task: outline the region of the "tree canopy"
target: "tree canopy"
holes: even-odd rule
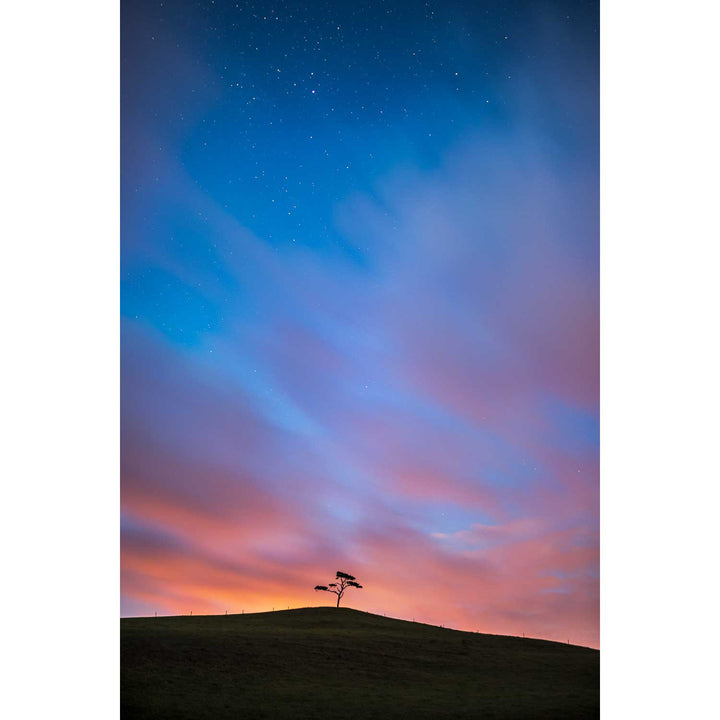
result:
[[[336,579],[338,582],[329,583],[328,585],[316,585],[314,589],[317,591],[322,591],[331,592],[337,595],[337,600],[336,607],[339,607],[340,601],[347,588],[351,587],[359,589],[362,589],[363,586],[357,582],[355,577],[347,573],[340,571],[336,571]]]

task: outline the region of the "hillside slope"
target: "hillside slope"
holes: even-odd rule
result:
[[[121,716],[123,720],[168,719],[302,720],[332,716],[363,719],[467,718],[580,720],[599,717],[599,651],[546,641],[462,632],[388,618],[344,608],[311,608],[243,615],[121,619]]]

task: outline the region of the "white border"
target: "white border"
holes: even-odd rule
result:
[[[718,162],[718,7],[710,2],[669,3],[604,0],[601,4],[601,313],[601,703],[604,718],[704,718],[717,712],[715,693],[717,595],[715,591],[718,499],[717,423],[719,358],[718,351]]]
[[[119,9],[116,2],[44,2],[5,4],[0,32],[3,99],[2,128],[3,206],[1,240],[3,453],[2,596],[4,679],[0,702],[0,717],[110,718],[119,716],[119,53]]]

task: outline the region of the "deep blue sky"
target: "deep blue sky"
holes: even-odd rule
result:
[[[186,607],[222,612],[231,603],[262,609],[279,595],[298,605],[317,602],[305,593],[338,564],[365,580],[367,606],[501,632],[527,632],[597,645],[598,290],[598,3],[372,2],[368,4],[332,3],[134,2],[122,1],[122,399],[123,613],[133,615]],[[393,581],[407,571],[420,578],[422,602],[394,595]],[[470,587],[461,607],[442,589],[462,580]]]

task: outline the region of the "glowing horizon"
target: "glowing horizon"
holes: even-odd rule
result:
[[[540,8],[531,2],[469,7],[465,2],[371,4],[361,10],[327,3],[176,4],[172,7],[124,0],[122,18],[121,615],[222,614],[335,604],[313,590],[340,569],[356,576],[364,589],[346,593],[342,606],[464,630],[535,637],[599,648],[599,455],[598,70],[597,3],[554,2]]]

